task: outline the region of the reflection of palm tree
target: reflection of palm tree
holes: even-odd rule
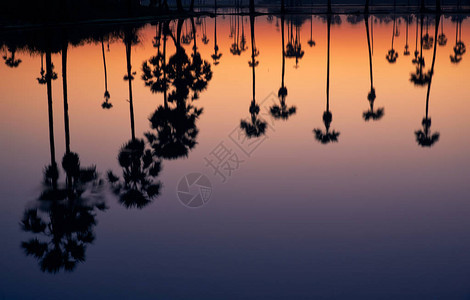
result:
[[[166,74],[166,51],[167,35],[165,31],[163,41],[163,52],[160,51],[160,47],[158,47],[157,54],[149,59],[148,61],[144,61],[142,68],[143,73],[142,78],[144,81],[146,86],[150,87],[151,93],[157,93],[166,92],[168,89],[168,80]],[[169,26],[165,23],[165,30]]]
[[[19,66],[19,65],[22,61],[21,59],[17,59],[15,56],[16,52],[16,48],[14,47],[8,47],[8,51],[10,52],[10,56],[8,57],[7,55],[3,56],[4,61],[5,59],[5,63],[8,67],[12,68],[15,68]]]
[[[406,42],[404,50],[404,56],[409,56],[410,54],[408,40],[409,42],[409,28],[410,16],[407,16],[406,19]]]
[[[222,53],[218,53],[219,49],[217,42],[217,14],[214,18],[214,52],[211,57],[212,57],[214,65],[218,65],[219,63],[219,61],[222,55]]]
[[[43,62],[43,53],[41,53],[41,62],[40,77],[37,77],[37,80],[39,84],[43,85],[47,83],[46,72],[44,69]],[[51,75],[50,75],[52,80],[56,80],[57,78],[57,72],[56,74],[53,70]],[[54,65],[52,64],[51,68],[52,70],[54,69]]]
[[[392,39],[391,48],[388,52],[386,56],[387,61],[390,63],[395,63],[398,57],[398,51],[397,53],[394,49],[394,41],[396,24],[396,20],[395,13],[393,19],[393,24]]]
[[[54,188],[58,177],[58,170],[55,158],[54,128],[53,123],[53,119],[52,80],[58,78],[53,78],[53,67],[51,57],[51,53],[50,49],[47,49],[46,54],[46,81],[48,104],[48,108],[49,130],[49,137],[51,160],[51,165],[46,167],[45,173],[46,175],[46,182],[50,182]]]
[[[236,15],[233,24],[233,28],[232,32],[236,34],[234,35],[233,36],[233,42],[231,46],[230,51],[233,55],[238,55],[238,56],[247,49],[246,44],[246,38],[244,30],[244,21],[243,16]],[[240,24],[241,22],[242,29],[241,36],[240,33]]]
[[[285,75],[285,56],[286,56],[284,44],[284,14],[281,17],[281,26],[282,48],[282,76],[281,87],[278,92],[278,97],[280,101],[280,105],[274,105],[270,108],[270,112],[272,116],[276,119],[282,119],[286,120],[292,115],[296,113],[296,106],[288,107],[286,104],[286,98],[288,93],[286,88],[284,79]]]
[[[135,140],[135,133],[134,116],[133,103],[132,84],[132,80],[134,80],[134,75],[137,73],[132,71],[131,58],[131,50],[132,44],[138,43],[138,38],[134,31],[127,31],[124,37],[124,41],[126,49],[127,72],[127,73],[124,77],[124,81],[128,81],[129,97],[130,114],[131,128],[132,140]]]
[[[444,16],[442,16],[441,27],[441,32],[438,37],[437,41],[438,41],[439,46],[445,46],[447,43],[447,38],[444,32]]]
[[[461,29],[462,21],[462,17],[457,17],[456,24],[456,40],[454,48],[453,47],[454,55],[449,56],[452,63],[459,63],[462,59],[463,54],[465,54],[466,50],[466,45],[462,42],[461,38],[461,34],[462,28]]]
[[[160,160],[155,160],[150,150],[145,148],[145,143],[143,139],[137,139],[135,135],[134,116],[132,90],[132,86],[131,82],[134,78],[135,72],[132,72],[131,59],[131,50],[132,44],[137,43],[138,39],[134,32],[128,31],[123,38],[126,46],[127,75],[123,78],[129,82],[129,96],[131,127],[131,140],[126,143],[120,150],[118,157],[119,163],[123,171],[123,182],[109,170],[108,175],[108,180],[113,185],[115,193],[119,195],[119,202],[127,208],[134,208],[132,207],[142,208],[149,204],[156,197],[160,194],[161,183],[156,180],[161,170],[161,164]]]
[[[58,176],[46,182],[46,187],[40,196],[35,207],[25,210],[21,223],[22,229],[37,236],[21,244],[26,255],[34,256],[39,262],[40,267],[43,272],[55,273],[63,269],[67,271],[73,271],[77,264],[85,261],[86,246],[95,240],[93,229],[96,224],[95,217],[95,210],[105,210],[106,206],[100,194],[101,186],[97,176],[95,167],[80,169],[80,161],[77,154],[69,152],[64,155],[62,165],[66,173],[67,178],[65,187],[58,187],[57,181]]]
[[[422,37],[422,41],[424,50],[430,50],[433,46],[434,42],[434,38],[433,37],[429,35],[429,20],[427,16],[426,19],[426,34]]]
[[[424,86],[429,82],[430,78],[430,74],[429,72],[425,72],[423,69],[425,65],[425,61],[423,57],[423,37],[422,39],[423,33],[423,15],[421,15],[421,19],[420,24],[421,22],[420,37],[420,46],[419,57],[417,54],[416,59],[413,60],[413,63],[417,64],[416,68],[416,72],[411,74],[411,82],[418,86]]]
[[[40,269],[44,272],[54,273],[58,272],[62,269],[69,272],[74,270],[77,264],[85,261],[86,246],[95,240],[94,229],[96,225],[95,214],[96,209],[103,210],[106,208],[103,201],[92,201],[82,198],[80,194],[71,193],[67,190],[61,189],[53,191],[51,190],[42,194],[37,204],[37,208],[30,208],[25,211],[21,222],[21,226],[24,231],[33,233],[36,237],[22,243],[21,245],[26,255],[35,257],[39,261]]]
[[[368,20],[369,18],[366,14],[366,17],[364,18],[367,35],[368,47],[369,60],[370,74],[370,80],[371,86],[370,91],[367,97],[370,105],[370,109],[362,114],[365,121],[369,121],[370,119],[374,120],[378,120],[382,118],[384,114],[384,109],[382,108],[378,108],[375,112],[374,109],[374,103],[376,98],[376,94],[373,82],[373,76],[372,57],[370,37],[369,30],[369,24]]]
[[[308,45],[311,47],[315,46],[316,44],[314,40],[313,39],[313,14],[310,19],[310,38],[308,42]]]
[[[326,96],[327,94],[326,110],[323,115],[323,121],[326,129],[324,133],[321,129],[314,129],[313,131],[315,135],[316,140],[323,144],[327,144],[331,142],[337,142],[339,137],[340,133],[334,130],[330,131],[330,127],[332,120],[332,114],[329,109],[329,86],[330,64],[330,41],[331,19],[331,15],[327,15],[327,32],[328,40],[327,71],[327,81]]]
[[[51,79],[52,66],[50,51],[46,51],[46,68],[47,72],[45,76],[48,89],[49,123],[51,159],[51,165],[45,168],[45,181],[46,187],[39,198],[36,206],[25,211],[21,224],[24,231],[34,233],[36,237],[20,244],[27,255],[34,256],[39,262],[40,267],[43,272],[55,273],[63,269],[67,271],[73,271],[77,264],[85,260],[86,246],[94,240],[93,228],[96,224],[94,209],[104,210],[106,208],[99,193],[101,185],[98,179],[95,167],[81,168],[78,154],[70,152],[70,141],[68,107],[66,66],[67,56],[67,42],[63,41],[62,50],[62,68],[63,80],[64,114],[66,152],[62,161],[62,166],[66,174],[65,187],[59,187],[57,182],[59,175],[55,158],[55,150],[53,134]],[[85,193],[88,197],[84,197]]]
[[[299,25],[295,25],[295,37],[293,29],[294,27],[294,23],[291,19],[290,24],[290,31],[288,28],[288,40],[286,53],[286,57],[291,58],[295,58],[296,60],[296,67],[298,67],[298,62],[304,55],[304,51],[302,50],[300,36],[300,27]]]
[[[426,98],[426,112],[425,116],[422,121],[423,129],[415,132],[417,142],[420,146],[425,147],[430,147],[434,145],[438,141],[440,136],[438,132],[432,134],[430,129],[431,125],[431,119],[428,114],[429,110],[429,99],[432,80],[434,73],[435,60],[436,56],[436,51],[437,45],[434,43],[433,58],[430,72]],[[436,16],[435,37],[437,39],[439,24],[439,16]]]
[[[176,53],[169,60],[168,65],[164,64],[165,75],[172,88],[168,97],[165,95],[168,88],[164,89],[164,106],[159,106],[150,118],[151,127],[157,132],[150,132],[145,134],[156,156],[167,159],[175,159],[187,156],[190,150],[194,148],[197,143],[196,138],[198,134],[198,130],[196,126],[196,121],[202,113],[202,109],[197,108],[187,102],[189,97],[190,92],[192,92],[191,101],[196,100],[200,92],[206,89],[208,84],[212,77],[212,71],[209,63],[201,58],[201,56],[197,49],[196,41],[194,40],[193,52],[190,60],[180,42],[181,30],[184,21],[179,19],[177,29],[177,37],[172,36],[175,43]],[[194,23],[192,22],[194,35],[196,34]],[[175,104],[171,108],[168,102]]]
[[[416,20],[416,24],[415,41],[415,46],[414,57],[412,61],[415,65],[419,60],[419,58],[418,57],[420,52],[418,50],[418,34],[419,24],[418,20]],[[421,16],[422,18],[422,15]]]
[[[110,96],[110,94],[108,90],[107,79],[107,71],[105,53],[103,39],[101,39],[102,53],[104,69],[104,76],[105,88],[104,97],[105,101],[102,104],[102,108],[104,109],[108,109],[112,108],[112,104],[109,102]]]
[[[252,51],[251,60],[248,65],[252,68],[252,100],[250,104],[249,110],[251,117],[250,121],[241,120],[240,124],[240,128],[244,130],[248,138],[259,137],[265,134],[267,123],[263,120],[258,117],[260,110],[260,106],[256,103],[255,80],[255,69],[259,62],[255,59],[259,54],[255,44],[255,32],[254,28],[255,22],[255,18],[252,13],[250,16],[251,40],[251,45]]]
[[[203,44],[207,45],[209,42],[208,36],[207,35],[206,20],[204,17],[202,20],[202,25],[203,31],[202,40]]]
[[[161,184],[157,179],[161,169],[161,160],[155,160],[150,149],[145,149],[145,144],[143,139],[132,139],[120,148],[118,158],[119,164],[122,168],[124,181],[119,183],[118,178],[110,170],[108,173],[108,180],[113,184],[115,191],[119,196],[119,202],[127,208],[142,208],[149,204],[155,198],[159,196],[161,188]]]

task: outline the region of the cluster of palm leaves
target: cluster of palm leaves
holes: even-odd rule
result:
[[[416,140],[419,145],[423,147],[430,147],[434,144],[439,140],[440,134],[437,132],[433,133],[432,134],[430,129],[431,125],[431,118],[425,117],[422,121],[422,126],[423,126],[422,130],[419,130],[415,131]]]
[[[13,68],[17,68],[23,60],[16,58],[15,53],[16,55],[16,48],[12,47],[8,47],[8,51],[10,54],[10,56],[6,55],[3,56],[4,61],[5,59],[5,63],[8,67]]]
[[[265,132],[267,127],[267,122],[263,120],[258,117],[260,111],[260,107],[259,106],[253,98],[250,105],[249,110],[251,116],[250,121],[242,120],[241,120],[240,124],[240,128],[244,130],[248,138],[258,137],[262,136]]]
[[[62,186],[57,183],[59,176],[58,168],[54,163],[45,169],[45,188],[33,207],[26,209],[21,220],[21,227],[26,232],[33,233],[35,237],[23,242],[21,246],[27,255],[35,257],[38,261],[41,271],[55,273],[63,269],[67,271],[73,271],[77,264],[85,261],[85,254],[87,245],[92,243],[95,237],[92,229],[96,226],[95,214],[96,210],[105,210],[106,206],[101,196],[102,181],[98,179],[95,167],[81,168],[78,154],[70,152],[65,155],[61,163],[66,175],[66,184]]]
[[[461,17],[457,17],[456,22],[456,38],[455,45],[453,48],[454,54],[449,56],[451,57],[450,58],[451,62],[456,64],[460,62],[462,60],[462,56],[466,53],[466,47],[464,43],[461,38],[462,30],[461,25],[462,27],[462,19]]]
[[[150,149],[146,149],[144,140],[140,139],[134,139],[123,145],[119,152],[118,159],[119,164],[122,168],[123,172],[123,179],[122,181],[110,171],[108,173],[108,180],[113,186],[115,193],[119,195],[119,202],[127,208],[137,207],[142,208],[149,204],[156,197],[160,194],[161,184],[157,179],[161,170],[161,161],[155,159]]]
[[[291,21],[289,34],[288,41],[286,48],[285,54],[287,58],[295,58],[296,62],[296,67],[297,65],[299,60],[304,57],[304,52],[302,49],[300,37],[300,26],[296,25],[294,26],[293,22]],[[293,27],[295,27],[295,35],[293,32]]]
[[[287,106],[286,102],[287,92],[287,88],[285,87],[281,87],[278,92],[279,104],[280,105],[274,104],[276,105],[271,106],[270,111],[271,115],[276,119],[280,119],[285,120],[289,119],[290,116],[295,114],[296,112],[296,107],[294,106]]]

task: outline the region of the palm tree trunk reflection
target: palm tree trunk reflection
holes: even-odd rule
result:
[[[339,137],[340,133],[334,130],[330,131],[330,127],[332,120],[332,113],[330,112],[329,99],[330,77],[330,44],[331,20],[332,16],[328,14],[327,19],[327,50],[328,48],[327,57],[327,73],[326,96],[326,110],[323,114],[323,120],[325,127],[325,133],[320,129],[314,129],[313,131],[315,135],[316,140],[323,144],[327,144],[331,142],[337,142]]]
[[[52,66],[51,53],[50,49],[47,49],[46,54],[46,84],[47,88],[48,108],[49,130],[50,153],[51,157],[50,175],[53,188],[57,188],[57,177],[58,173],[57,166],[55,158],[55,154],[54,131],[53,113],[52,86],[52,81],[53,73]],[[48,171],[46,169],[46,174]]]
[[[368,46],[369,63],[370,79],[370,85],[371,83],[370,91],[367,97],[371,108],[367,111],[363,112],[363,117],[365,121],[369,121],[370,119],[374,120],[378,120],[382,118],[384,114],[384,109],[380,108],[374,111],[374,103],[376,98],[376,94],[373,82],[373,74],[372,55],[370,38],[369,29],[369,25],[368,16],[366,16],[364,20],[366,29]]]
[[[434,70],[436,57],[437,43],[434,43],[433,56],[431,67],[429,74],[429,78],[426,97],[426,109],[425,116],[422,122],[423,129],[415,131],[416,139],[417,143],[422,147],[430,147],[434,145],[439,139],[440,135],[439,132],[431,133],[431,119],[429,116],[429,102],[430,94],[432,79],[434,74]],[[439,22],[440,18],[439,15],[436,15],[435,24],[435,39],[437,39],[439,28]]]

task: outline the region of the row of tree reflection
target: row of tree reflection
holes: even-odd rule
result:
[[[157,54],[142,64],[142,78],[153,93],[164,93],[164,103],[157,108],[149,120],[151,129],[143,138],[136,137],[134,117],[134,102],[132,88],[137,72],[133,70],[131,54],[133,46],[139,43],[138,28],[129,27],[101,36],[91,37],[92,41],[101,43],[104,71],[105,90],[102,108],[108,110],[112,108],[107,82],[107,72],[104,40],[121,39],[125,45],[127,71],[123,79],[128,82],[131,137],[121,148],[118,153],[118,162],[122,170],[122,175],[115,175],[112,171],[108,171],[106,176],[112,191],[116,194],[121,204],[127,208],[144,208],[160,195],[162,186],[158,178],[162,168],[162,161],[186,157],[195,146],[198,133],[196,122],[203,111],[192,103],[198,99],[201,92],[205,90],[212,77],[211,65],[199,53],[195,38],[191,39],[193,43],[193,51],[189,56],[183,46],[184,39],[182,31],[185,20],[177,20],[176,30],[170,29],[170,21],[158,23],[154,44]],[[44,190],[33,205],[28,206],[21,221],[21,226],[24,231],[32,233],[34,237],[22,243],[26,255],[36,257],[42,271],[55,273],[61,270],[73,271],[77,264],[84,261],[86,248],[94,239],[94,228],[96,224],[96,211],[106,209],[103,193],[104,179],[100,178],[95,166],[87,168],[81,168],[78,154],[70,150],[70,138],[67,87],[67,48],[71,39],[64,30],[56,41],[57,35],[51,32],[43,31],[41,40],[33,46],[27,45],[22,47],[33,53],[38,53],[41,57],[41,67],[37,83],[46,86],[51,162],[44,170]],[[62,167],[65,174],[65,182],[60,184],[55,150],[52,84],[58,77],[52,62],[52,53],[61,52],[62,62],[62,80],[66,153],[62,160]],[[176,52],[167,59],[167,44],[168,38],[172,39],[176,48]],[[190,19],[194,38],[196,28],[194,20]]]
[[[38,46],[46,48],[41,53],[41,68],[40,75],[37,79],[39,85],[46,85],[47,95],[50,153],[50,164],[45,167],[44,172],[43,189],[37,200],[26,208],[20,223],[23,230],[32,233],[34,237],[22,242],[21,246],[26,254],[37,258],[41,271],[54,273],[63,269],[67,271],[73,271],[77,264],[85,260],[86,247],[95,240],[94,229],[96,222],[96,210],[106,211],[106,205],[102,195],[103,181],[99,178],[95,166],[85,168],[81,166],[79,155],[71,150],[67,88],[67,56],[68,44],[66,33],[62,33],[61,43],[58,43],[54,49],[50,37],[46,34],[43,45]],[[58,78],[52,63],[51,55],[54,50],[61,52],[62,62],[62,81],[64,114],[65,150],[61,164],[65,177],[63,182],[59,181],[60,176],[55,150],[52,86],[52,82]],[[46,68],[44,71],[43,58],[45,53]]]
[[[187,157],[196,146],[198,134],[197,121],[204,112],[198,103],[201,93],[207,89],[213,75],[213,66],[200,54],[197,43],[197,27],[202,29],[202,43],[207,44],[211,41],[206,33],[206,20],[191,18],[156,22],[153,44],[156,53],[142,62],[139,70],[132,66],[132,47],[140,43],[138,27],[128,26],[122,28],[88,32],[49,31],[45,30],[28,36],[16,35],[4,37],[3,44],[10,54],[5,56],[5,63],[10,67],[17,67],[22,63],[16,52],[27,51],[41,56],[41,63],[37,83],[46,87],[51,161],[44,171],[44,189],[33,205],[28,206],[21,221],[22,230],[32,233],[34,237],[22,243],[25,253],[38,259],[41,270],[49,272],[72,271],[79,262],[84,262],[87,245],[93,242],[97,210],[106,210],[103,185],[107,182],[120,203],[127,208],[144,208],[160,196],[163,186],[159,179],[165,160],[173,160]],[[116,174],[110,170],[103,179],[94,167],[82,168],[78,154],[71,151],[67,88],[67,52],[69,45],[78,45],[85,40],[100,44],[104,70],[104,100],[100,102],[102,109],[112,110],[111,95],[108,86],[106,55],[111,42],[120,41],[125,45],[126,72],[123,78],[127,83],[131,136],[117,152],[117,161],[123,171]],[[416,20],[416,36],[414,56],[412,60],[414,70],[409,79],[417,87],[427,87],[425,116],[422,121],[422,129],[415,132],[417,142],[420,146],[429,147],[438,141],[439,133],[432,133],[429,106],[431,86],[436,61],[437,45],[443,46],[447,41],[440,16],[419,15]],[[229,52],[236,56],[251,48],[251,58],[248,63],[252,76],[252,97],[248,104],[249,118],[240,120],[240,128],[245,131],[247,137],[255,139],[264,135],[268,127],[267,122],[260,114],[260,105],[256,97],[256,69],[260,62],[260,51],[256,44],[255,27],[255,14],[248,16],[250,28],[250,45],[246,41],[244,16],[236,15],[230,17],[232,45]],[[302,20],[295,16],[282,15],[276,20],[281,32],[282,66],[278,102],[268,109],[274,119],[287,121],[297,112],[296,106],[287,104],[288,90],[285,78],[286,70],[286,59],[293,59],[297,68],[305,53],[302,48],[300,32]],[[64,114],[65,150],[61,164],[65,177],[61,183],[55,152],[52,83],[58,79],[52,59],[52,53],[60,53],[62,60],[62,82]],[[135,135],[133,84],[139,77],[152,93],[163,95],[163,101],[149,117],[149,129],[141,138]],[[331,27],[341,25],[341,17],[330,14],[324,17],[327,33],[327,50],[326,109],[322,116],[324,128],[313,128],[313,137],[323,144],[339,141],[340,131],[332,128],[333,114],[330,105],[330,48]],[[368,109],[361,115],[365,121],[380,120],[384,115],[384,107],[375,108],[376,93],[373,72],[373,26],[377,21],[376,17],[367,15],[353,20],[364,23],[367,41],[370,72],[370,90],[367,95]],[[452,61],[458,64],[465,52],[465,46],[461,39],[462,18],[456,18],[456,44]],[[397,17],[393,16],[392,49],[386,55],[388,62],[396,62],[399,53],[394,49],[394,40],[399,34]],[[217,17],[214,24],[212,64],[217,65],[221,62],[222,54],[217,43]],[[408,31],[414,17],[408,16],[406,20],[406,42],[404,56],[409,56]],[[423,51],[433,49],[431,67],[427,71]],[[310,33],[309,46],[314,47],[312,17],[310,17]],[[173,43],[174,53],[169,53],[168,43]],[[434,35],[429,33],[430,25],[434,25]]]

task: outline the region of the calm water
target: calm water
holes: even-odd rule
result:
[[[0,237],[0,299],[262,299],[470,299],[470,204],[468,200],[470,160],[469,84],[470,60],[463,46],[470,38],[470,22],[464,17],[405,16],[373,16],[368,19],[340,16],[330,19],[321,16],[259,17],[224,16],[192,20],[174,21],[164,23],[2,32],[1,98],[0,121]],[[64,61],[67,73],[63,82]]]

